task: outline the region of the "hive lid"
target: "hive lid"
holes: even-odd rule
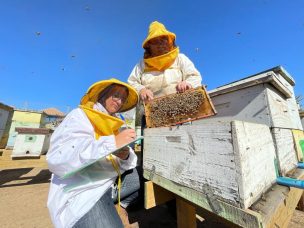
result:
[[[242,89],[260,84],[265,83],[269,83],[271,84],[283,94],[286,98],[290,98],[293,96],[293,92],[288,88],[284,84],[280,78],[280,76],[284,78],[291,86],[295,85],[294,79],[290,76],[284,68],[280,66],[278,66],[251,76],[247,77],[231,83],[222,86],[210,91],[209,92],[210,97],[213,97],[218,95],[223,94]]]

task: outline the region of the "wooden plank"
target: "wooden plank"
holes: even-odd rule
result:
[[[219,200],[212,197],[212,195],[204,194],[188,187],[185,187],[181,185],[162,177],[147,170],[144,170],[144,177],[151,180],[158,185],[179,196],[186,200],[219,216],[229,221],[242,227],[254,228],[261,227],[261,219],[259,214],[249,209],[244,210],[236,207],[232,205]]]
[[[187,202],[182,198],[178,197],[176,198],[177,222],[177,227],[180,228],[196,228],[196,214],[195,207]]]
[[[247,208],[258,199],[259,199],[264,192],[269,189],[276,180],[276,174],[274,162],[276,155],[271,132],[268,126],[259,124],[237,121],[233,121],[232,125],[233,143],[236,156],[235,156],[237,171],[239,182],[239,192],[241,199],[241,207]]]
[[[297,152],[296,154],[294,143],[292,131],[291,129],[273,128],[272,131],[278,160],[279,170],[282,176],[285,176],[289,172],[297,167],[298,160],[297,157]]]
[[[144,189],[145,187],[145,201],[144,206],[145,204],[145,209],[149,209],[156,206],[164,203],[170,200],[175,199],[175,195],[174,194],[155,184],[154,185],[152,181],[146,181],[145,184]]]
[[[304,212],[297,210],[295,210],[291,220],[288,226],[288,228],[303,228],[304,226]]]
[[[236,177],[235,157],[234,156],[231,132],[231,122],[221,123],[212,123],[214,122],[202,125],[191,125],[175,127],[153,128],[145,129],[144,135],[145,135],[144,145],[143,162],[144,169],[151,170],[155,169],[155,173],[159,175],[182,185],[190,187],[200,192],[210,192],[221,199],[235,205],[239,206],[239,202],[238,183]]]
[[[303,163],[303,154],[304,152],[301,147],[300,142],[302,139],[304,142],[304,132],[301,130],[297,130],[293,129],[292,131],[294,142],[295,147],[298,159],[298,161],[302,161]]]
[[[276,185],[272,187],[271,191],[267,192],[258,202],[251,207],[251,209],[257,212],[261,215],[263,226],[271,228],[276,227],[287,227],[290,220],[298,202],[304,190],[301,189],[285,187],[285,186]],[[297,169],[293,176],[294,178],[299,179],[304,179],[304,170]]]

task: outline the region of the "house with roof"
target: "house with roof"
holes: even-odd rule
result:
[[[46,128],[49,128],[54,130],[61,122],[65,116],[65,114],[57,109],[55,108],[48,108],[41,111],[45,114],[44,117],[44,123]]]

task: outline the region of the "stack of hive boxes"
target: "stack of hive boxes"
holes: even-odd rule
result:
[[[295,131],[303,132],[293,88],[295,80],[281,67],[276,67],[271,69],[230,84],[218,88],[208,92],[218,113],[215,117],[194,121],[189,125],[145,129],[144,152],[144,169],[167,179],[179,185],[187,187],[215,199],[220,200],[241,208],[248,208],[276,182],[276,164],[281,175],[286,175],[294,169],[301,158],[301,154],[295,147]]]

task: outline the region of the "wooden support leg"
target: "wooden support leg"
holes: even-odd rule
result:
[[[177,214],[177,227],[180,228],[196,228],[196,218],[195,207],[186,201],[179,197],[176,198]]]
[[[175,195],[169,191],[155,184],[154,185],[152,181],[149,181],[145,182],[145,209],[149,209],[158,205],[162,204],[171,200],[175,198]]]

